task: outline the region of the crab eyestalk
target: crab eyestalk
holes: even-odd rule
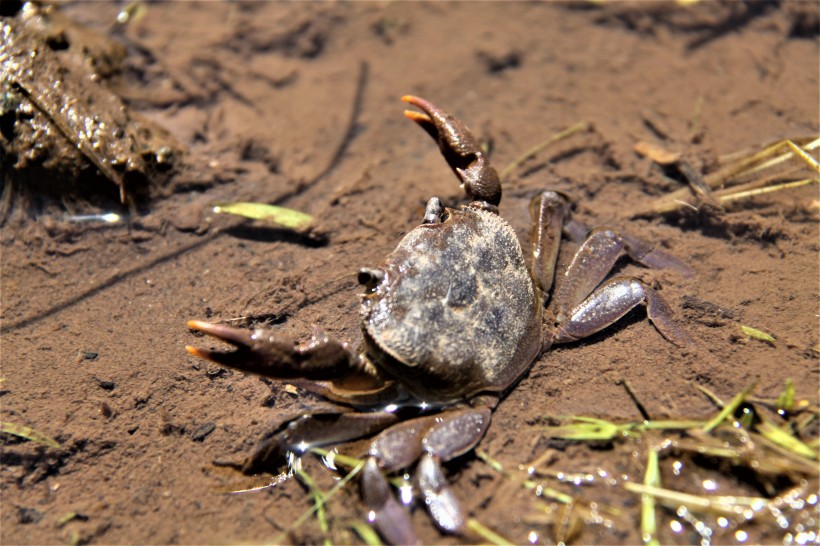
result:
[[[408,95],[401,100],[422,109],[423,113],[407,110],[405,116],[420,125],[437,142],[446,161],[461,181],[467,195],[474,201],[495,207],[499,205],[502,194],[500,178],[495,168],[491,166],[477,139],[463,123],[425,99]]]

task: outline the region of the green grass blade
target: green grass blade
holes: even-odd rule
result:
[[[728,403],[723,408],[718,414],[703,427],[703,432],[710,432],[726,419],[729,416],[734,413],[737,408],[744,402],[746,398],[756,386],[756,382],[754,382],[745,388]]]
[[[572,416],[574,422],[564,425],[552,427],[537,428],[549,437],[581,441],[608,441],[624,435],[631,427],[631,425],[626,425],[620,426],[604,420],[595,418],[579,416]]]
[[[291,525],[274,538],[273,543],[278,544],[284,543],[285,539],[290,532],[304,524],[311,515],[317,510],[317,506],[315,505],[307,510]],[[336,494],[354,477],[361,471],[364,466],[364,460],[360,464],[355,467],[331,489],[324,495],[324,501],[327,502]]]
[[[513,543],[485,526],[478,521],[472,518],[469,518],[466,524],[467,528],[489,543],[498,546],[508,546],[513,544]]]
[[[261,203],[245,202],[235,202],[231,203],[223,203],[215,205],[213,209],[215,213],[223,213],[235,215],[250,219],[266,221],[280,225],[287,228],[296,229],[302,229],[308,226],[313,219],[312,216],[302,212],[273,205]]]
[[[320,447],[312,447],[310,451],[326,460],[334,465],[338,463],[340,465],[348,468],[352,468],[364,464],[364,460],[324,449]]]
[[[815,461],[818,457],[818,452],[794,436],[789,432],[776,426],[768,421],[763,421],[757,424],[756,429],[759,434],[770,441],[783,448],[802,457]]]
[[[329,524],[327,520],[325,508],[326,497],[322,491],[318,487],[313,479],[305,472],[300,468],[295,468],[294,473],[309,489],[313,497],[316,516],[319,523],[320,529],[323,533],[325,546],[330,546],[332,543],[329,536]]]
[[[651,546],[658,546],[659,543],[656,537],[657,531],[656,513],[655,500],[653,496],[648,494],[642,494],[641,499],[641,533],[644,543]],[[660,475],[658,451],[654,448],[650,448],[648,453],[647,464],[644,480],[644,485],[657,488],[661,486],[660,479]]]
[[[793,382],[790,378],[786,380],[783,392],[779,396],[776,402],[776,407],[780,410],[788,412],[793,409],[795,400],[795,390]]]
[[[485,452],[481,450],[475,450],[476,456],[493,469],[505,477],[519,484],[526,489],[538,491],[538,496],[551,499],[563,504],[570,504],[575,501],[572,496],[549,487],[545,487],[533,480],[529,479],[521,479],[505,470],[499,461],[491,457]]]
[[[376,531],[368,524],[359,520],[351,522],[350,526],[359,536],[367,546],[381,546],[382,543]]]
[[[641,430],[680,430],[695,429],[703,427],[706,423],[705,421],[695,420],[659,420],[655,421],[648,421],[644,423],[636,424],[635,428]]]
[[[58,519],[57,524],[58,527],[62,527],[68,523],[80,517],[78,513],[74,511],[71,511],[66,514]]]
[[[774,344],[776,340],[774,337],[767,333],[752,327],[741,325],[740,326],[742,333],[752,338],[757,340],[762,341],[769,343]]]

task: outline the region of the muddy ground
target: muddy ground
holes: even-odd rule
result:
[[[76,2],[64,5],[64,13],[125,43],[129,55],[115,85],[131,107],[164,127],[188,150],[182,172],[131,209],[131,224],[106,225],[64,222],[64,204],[18,215],[2,231],[2,420],[37,429],[59,440],[61,450],[2,436],[2,543],[211,543],[320,542],[324,534],[314,519],[281,536],[313,502],[296,478],[260,491],[231,495],[224,491],[248,487],[242,476],[212,463],[242,457],[272,424],[317,404],[310,396],[190,358],[184,345],[210,346],[186,328],[186,319],[231,320],[240,325],[267,322],[276,331],[303,339],[315,327],[341,339],[359,342],[357,268],[376,265],[421,218],[429,196],[455,206],[465,198],[431,140],[402,116],[404,93],[427,97],[466,121],[490,147],[492,161],[501,169],[533,146],[581,120],[590,127],[541,152],[506,176],[501,213],[527,242],[529,196],[548,187],[572,197],[575,217],[589,225],[613,224],[654,242],[695,269],[693,278],[624,263],[622,270],[655,286],[697,343],[683,351],[662,339],[640,311],[591,339],[550,349],[500,405],[480,449],[512,471],[540,457],[552,473],[542,484],[621,511],[620,517],[574,516],[505,478],[471,453],[447,464],[448,475],[467,515],[514,542],[639,543],[639,497],[622,489],[623,481],[643,481],[644,446],[639,442],[581,444],[545,439],[538,429],[556,415],[588,415],[624,422],[642,419],[622,382],[626,380],[650,417],[704,419],[717,409],[695,386],[707,387],[726,401],[754,381],[759,397],[776,398],[790,377],[799,397],[818,403],[818,186],[740,200],[722,213],[703,211],[633,219],[629,216],[680,185],[632,149],[640,140],[691,154],[707,173],[718,157],[782,138],[818,134],[818,4],[793,2],[660,4],[444,3],[151,3],[124,27],[113,25],[124,4]],[[662,458],[664,484],[697,494],[777,495],[797,483],[781,476],[769,491],[746,472],[666,453]],[[209,204],[232,199],[274,203],[315,214],[318,237],[212,215]],[[780,528],[772,514],[712,527],[716,542],[780,542],[817,523],[815,507],[808,504]],[[329,502],[330,534],[335,542],[361,541],[349,524],[365,515],[354,483]],[[700,543],[706,539],[697,517],[662,508],[659,535],[663,542]],[[96,180],[86,196],[71,200],[71,213],[111,210],[118,192],[112,183]],[[419,508],[413,518],[423,542],[473,542],[476,536],[443,537]],[[308,456],[304,466],[326,491],[337,476]],[[751,339],[740,332],[740,323],[774,334],[774,344]],[[672,468],[675,460],[685,461],[682,475]],[[341,450],[359,456],[362,444]]]

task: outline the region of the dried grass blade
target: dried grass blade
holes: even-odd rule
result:
[[[674,509],[680,506],[685,506],[690,510],[713,513],[732,514],[738,515],[750,508],[756,512],[767,505],[767,499],[760,497],[707,496],[696,495],[662,488],[627,482],[623,484],[626,490],[634,493],[651,495],[666,506]]]
[[[807,153],[801,148],[795,144],[791,140],[787,140],[787,145],[791,148],[794,153],[806,162],[808,166],[820,175],[820,163]]]
[[[740,178],[772,168],[798,156],[816,172],[820,167],[815,159],[805,153],[820,148],[820,138],[800,137],[777,141],[754,153],[745,152],[732,162],[719,170],[703,177],[707,186],[713,189],[721,188]],[[716,191],[714,195],[723,203],[780,190],[793,188],[817,182],[817,179],[807,179],[775,185],[770,188],[763,187],[768,183],[786,178],[791,174],[799,172],[804,167],[797,167],[752,181],[735,188]],[[695,207],[691,202],[691,192],[689,188],[680,188],[660,198],[648,209],[630,213],[630,217],[668,213],[686,206]]]
[[[820,179],[814,178],[809,178],[782,184],[743,191],[738,191],[721,195],[719,197],[720,202],[723,203],[739,200],[745,198],[774,192],[789,189],[791,189],[816,183],[820,183]]]
[[[32,428],[8,422],[0,422],[0,432],[9,434],[50,447],[58,449],[62,446],[51,437]]]
[[[485,526],[473,518],[468,519],[466,524],[467,528],[489,543],[498,546],[506,546],[514,544],[514,543],[503,537]]]
[[[551,145],[569,137],[578,132],[588,130],[591,125],[585,121],[581,121],[555,134],[544,141],[531,148],[518,158],[513,161],[501,171],[500,176],[503,180],[514,170],[526,161],[530,159]]]
[[[755,173],[773,167],[791,159],[795,154],[789,151],[775,155],[788,146],[789,140],[781,140],[758,152],[750,155],[734,164],[705,177],[709,185],[714,188],[721,186],[730,179]],[[820,146],[820,139],[816,139],[801,147],[803,150],[810,151]]]

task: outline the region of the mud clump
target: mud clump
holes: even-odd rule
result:
[[[105,203],[117,197],[123,203],[129,195],[139,200],[149,196],[152,187],[160,185],[179,167],[183,150],[166,131],[136,114],[115,94],[106,87],[106,80],[119,72],[126,55],[125,47],[104,35],[83,27],[62,16],[54,7],[37,7],[27,2],[12,16],[0,17],[0,167],[2,171],[3,197],[0,207],[0,221],[4,221],[21,198],[27,203],[20,209],[41,208],[51,201],[85,201]]]

